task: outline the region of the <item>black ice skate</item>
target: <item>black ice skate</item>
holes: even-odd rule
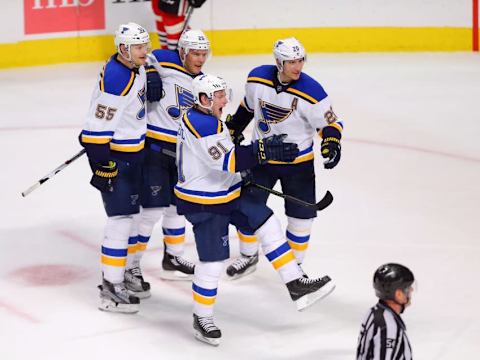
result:
[[[258,262],[258,253],[251,256],[241,254],[241,256],[234,261],[229,267],[228,265],[226,272],[230,280],[234,280],[240,278],[249,274],[256,270],[256,265]]]
[[[130,294],[135,296],[139,298],[139,299],[143,299],[147,298],[151,296],[150,289],[150,283],[144,281],[140,267],[137,266],[132,268],[125,271],[125,286],[130,293]]]
[[[102,285],[99,285],[101,302],[99,308],[100,310],[112,312],[131,313],[135,313],[139,311],[139,305],[140,301],[138,297],[131,295],[130,294],[125,286],[125,283],[123,282],[117,284],[113,284],[108,281],[103,279]]]
[[[213,320],[213,316],[205,317],[200,317],[195,314],[193,314],[194,321],[193,319],[194,334],[196,339],[214,346],[218,346],[220,342],[221,332],[219,328],[214,324]]]
[[[292,299],[296,304],[298,311],[302,311],[328,295],[335,289],[335,285],[328,275],[321,278],[313,279],[304,277],[294,280],[286,284],[288,290]]]
[[[160,277],[166,280],[192,280],[194,272],[195,265],[191,262],[184,258],[180,256],[175,256],[167,253],[165,244],[164,252],[164,256],[162,262],[162,266],[163,270]]]

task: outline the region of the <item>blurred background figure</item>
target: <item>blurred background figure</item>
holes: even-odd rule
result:
[[[187,28],[190,16],[194,8],[200,8],[206,0],[151,0],[153,11],[156,17],[155,22],[157,31],[162,49],[176,50],[179,39],[183,31]]]

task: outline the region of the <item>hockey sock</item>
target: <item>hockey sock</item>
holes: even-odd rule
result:
[[[105,229],[101,252],[101,257],[103,276],[105,279],[112,283],[118,283],[123,282],[126,263],[127,262],[128,242],[130,232],[133,222],[133,215],[128,215],[126,216],[116,216],[108,218]]]
[[[248,232],[244,230],[240,231],[241,230],[237,230],[237,233],[240,241],[239,243],[239,247],[240,253],[244,255],[249,256],[255,255],[258,251],[258,246],[259,246],[256,235],[252,232]]]
[[[272,215],[257,231],[256,234],[261,244],[264,253],[275,269],[278,272],[284,283],[300,278],[303,274],[296,261],[293,252],[284,237],[280,223],[276,217]]]
[[[195,267],[194,277],[192,285],[193,297],[194,301],[193,312],[200,317],[213,316],[213,307],[216,300],[218,284],[219,280],[224,268],[224,261],[218,261],[216,262],[198,262]]]
[[[301,264],[303,261],[308,247],[313,219],[303,219],[288,217],[288,223],[286,232],[286,236],[289,244],[294,253],[298,264]]]
[[[162,228],[164,236],[164,241],[166,248],[167,253],[171,255],[177,256],[181,256],[183,254],[185,245],[185,217],[177,214],[176,206],[171,205],[170,207],[164,209],[164,216],[162,224]]]
[[[163,213],[163,208],[142,208],[140,215],[138,218],[138,231],[136,251],[134,257],[134,266],[138,266],[143,255],[146,250],[147,246],[155,225],[160,219]]]

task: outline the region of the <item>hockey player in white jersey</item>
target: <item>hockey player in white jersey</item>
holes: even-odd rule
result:
[[[284,193],[315,204],[315,182],[313,141],[318,132],[322,139],[321,154],[326,160],[323,167],[330,169],[336,166],[340,160],[341,150],[340,142],[343,126],[333,111],[329,97],[320,84],[302,71],[306,58],[305,48],[295,37],[276,41],[273,51],[276,65],[265,65],[254,68],[248,75],[244,98],[235,114],[227,119],[226,124],[236,143],[243,139],[243,131],[254,118],[253,141],[275,134],[288,134],[286,141],[298,144],[299,154],[291,163],[274,161],[254,169],[252,176],[253,182],[272,189],[279,180]],[[285,210],[288,220],[286,236],[299,264],[303,262],[309,241],[313,220],[316,216],[316,211],[291,202],[285,201]],[[252,234],[239,231],[241,256],[234,261],[227,269],[227,274],[232,280],[254,271],[258,258],[258,243]],[[247,189],[266,202],[269,194],[256,188]]]
[[[99,287],[101,300],[100,309],[108,311],[133,313],[138,311],[139,298],[130,294],[127,290],[125,281],[130,281],[127,277],[126,267],[129,237],[135,237],[136,228],[133,224],[133,218],[139,211],[139,201],[141,186],[141,166],[146,130],[146,78],[144,66],[147,60],[147,54],[150,50],[150,41],[148,32],[142,27],[134,23],[121,24],[115,34],[115,42],[118,52],[112,56],[105,65],[94,88],[90,106],[80,138],[82,144],[86,150],[93,173],[91,184],[100,191],[105,209],[108,216],[101,251],[103,282]]]
[[[204,33],[199,30],[188,30],[180,37],[178,50],[155,50],[149,56],[147,74],[147,98],[149,102],[147,117],[146,154],[143,166],[143,179],[141,203],[142,207],[138,225],[139,234],[137,238],[130,240],[130,248],[128,262],[135,264],[135,268],[140,268],[140,261],[153,231],[154,226],[162,217],[162,225],[164,248],[161,277],[170,280],[191,280],[195,265],[183,257],[185,242],[185,217],[177,214],[175,198],[173,190],[177,180],[177,168],[175,162],[176,141],[179,122],[183,113],[193,105],[192,79],[199,75],[209,55],[210,44]]]
[[[232,141],[229,132],[221,120],[223,109],[228,101],[228,91],[225,81],[213,75],[201,75],[192,81],[195,105],[183,115],[178,134],[177,149],[178,182],[175,188],[179,213],[184,213],[188,221],[192,223],[199,260],[196,265],[192,287],[194,300],[193,317],[194,334],[196,338],[212,345],[219,345],[221,332],[213,320],[213,309],[217,294],[218,283],[224,268],[224,261],[229,258],[228,227],[230,223],[242,230],[246,229],[258,236],[265,255],[281,277],[298,309],[302,310],[329,294],[335,287],[328,276],[312,279],[303,276],[303,272],[295,261],[293,253],[282,232],[280,224],[268,207],[249,193],[243,193],[240,172],[271,160],[290,162],[298,156],[297,144],[283,142],[285,135],[275,135],[256,140],[247,146],[235,145]]]

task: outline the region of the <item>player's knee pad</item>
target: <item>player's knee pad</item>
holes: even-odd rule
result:
[[[287,227],[287,231],[303,236],[308,235],[310,235],[313,222],[314,218],[307,219],[303,219],[291,217],[287,217],[288,223]]]
[[[168,206],[170,207],[164,208],[164,217],[162,226],[166,228],[180,228],[185,227],[185,217],[182,215],[178,215],[177,211],[177,207],[173,205]]]
[[[138,230],[140,234],[146,236],[150,236],[156,223],[160,220],[163,214],[164,210],[163,208],[142,208],[140,216],[138,220]]]
[[[199,286],[209,288],[216,287],[219,280],[223,272],[224,266],[224,261],[215,261],[213,262],[199,262],[195,265],[194,282]]]
[[[107,222],[105,227],[104,238],[104,245],[108,244],[109,247],[118,248],[126,248],[127,246],[133,224],[133,215],[124,215],[118,216],[108,217]]]
[[[261,244],[263,250],[265,254],[279,247],[285,240],[281,227],[279,220],[273,215],[256,231],[255,235]]]

